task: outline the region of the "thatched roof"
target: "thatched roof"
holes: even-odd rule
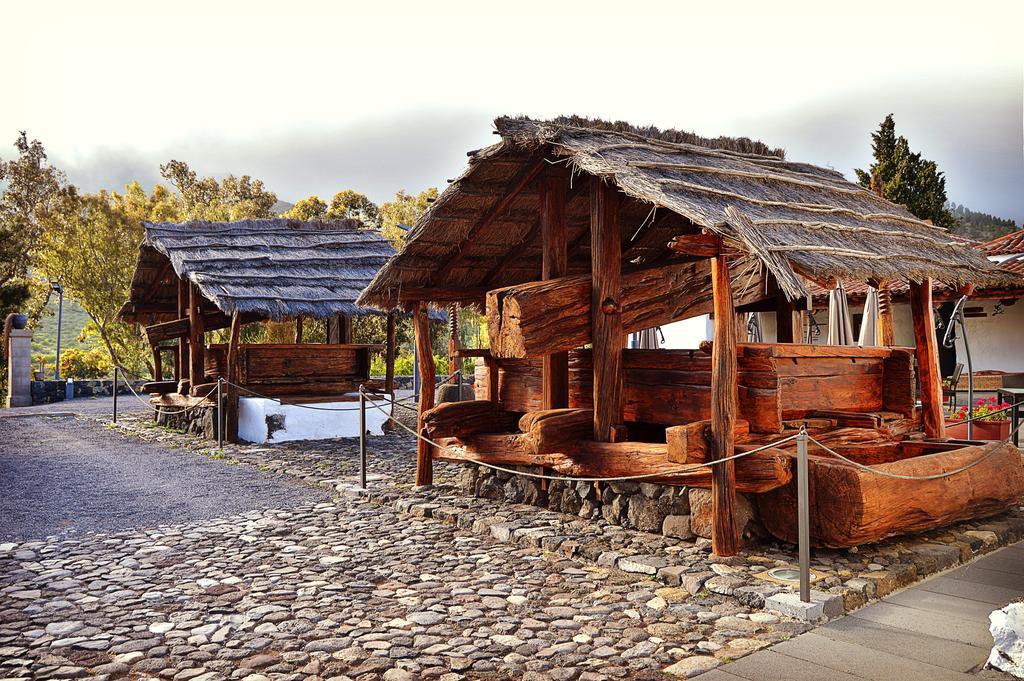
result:
[[[615,184],[625,196],[620,215],[625,264],[644,264],[680,257],[666,247],[672,236],[703,230],[721,234],[731,245],[754,255],[791,299],[808,294],[804,277],[853,281],[875,279],[920,281],[928,277],[952,283],[986,283],[1003,277],[979,252],[959,244],[947,233],[846,179],[837,171],[785,160],[783,153],[747,139],[708,139],[685,133],[574,118],[540,121],[523,118],[499,118],[494,122],[502,142],[470,154],[469,167],[445,191],[415,225],[400,253],[385,265],[358,302],[388,308],[398,304],[402,289],[493,289],[540,278],[539,195],[530,182],[552,164],[565,163],[574,173],[567,205],[570,275],[589,271],[589,202],[586,190],[589,176]],[[512,201],[507,198],[518,187],[524,188]]]
[[[123,320],[150,323],[176,318],[177,285],[179,278],[194,282],[206,299],[227,316],[238,310],[250,319],[277,319],[297,317],[324,318],[339,314],[360,315],[377,311],[357,306],[354,301],[384,263],[395,253],[393,247],[378,233],[353,220],[303,221],[284,219],[265,219],[230,222],[144,223],[145,232],[131,286],[130,299],[120,311]]]

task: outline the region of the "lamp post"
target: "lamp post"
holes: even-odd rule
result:
[[[60,380],[60,362],[61,346],[62,314],[63,290],[62,284],[58,281],[51,281],[51,290],[59,293],[58,316],[58,322],[56,346],[55,380]]]

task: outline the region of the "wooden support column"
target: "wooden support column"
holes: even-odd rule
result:
[[[540,180],[540,209],[539,222],[542,239],[542,280],[548,280],[567,275],[567,239],[566,198],[567,178],[564,167],[560,165],[549,170]],[[542,409],[568,408],[568,351],[545,354],[542,361]]]
[[[353,344],[353,320],[351,316],[345,315],[341,315],[339,318],[339,326],[340,344]]]
[[[727,260],[723,255],[712,258],[711,268],[714,303],[714,340],[712,349],[711,402],[711,431],[712,457],[717,460],[733,455],[737,413],[737,329]],[[730,461],[714,465],[712,471],[712,547],[715,554],[721,556],[732,556],[738,552],[740,540],[735,518],[736,492],[735,463]]]
[[[183,319],[188,315],[189,303],[189,290],[188,283],[182,279],[178,279],[177,314],[177,319]],[[184,373],[190,368],[188,339],[183,337],[179,339],[178,352],[179,375],[176,377],[179,382],[185,378]]]
[[[385,392],[390,393],[394,393],[394,373],[397,337],[396,324],[396,317],[394,312],[390,312],[387,316],[386,328],[385,351]]]
[[[295,344],[302,344],[303,340],[303,318],[299,315],[295,320],[295,331],[294,340]]]
[[[236,386],[240,380],[239,360],[240,318],[240,313],[236,310],[232,315],[229,340],[226,357],[227,373],[226,431],[225,438],[230,442],[238,442],[239,398],[239,391]]]
[[[786,343],[803,342],[796,339],[799,334],[800,326],[798,320],[799,319],[795,304],[787,298],[781,290],[776,290],[776,343]]]
[[[590,215],[591,219],[591,319],[593,352],[594,436],[595,441],[610,442],[619,438],[623,421],[623,384],[622,363],[623,341],[621,307],[621,238],[618,215],[619,203],[617,188],[594,177],[591,181]]]
[[[909,297],[912,315],[920,383],[920,397],[923,409],[923,423],[925,435],[932,438],[945,438],[941,379],[936,332],[932,302],[932,282],[930,278],[920,283],[910,282]]]
[[[182,347],[184,344],[184,339],[179,337],[178,342],[179,344],[173,348],[172,356],[173,366],[173,377],[175,381],[180,381],[182,377],[182,366],[181,361]]]
[[[891,346],[895,345],[894,336],[893,310],[890,291],[886,282],[880,282],[877,287],[878,292],[879,310],[879,344],[883,346]]]
[[[161,350],[159,343],[152,345],[153,361],[153,368],[152,377],[154,381],[163,381],[163,374]]]
[[[413,320],[420,378],[420,395],[418,413],[418,432],[423,436],[423,414],[434,406],[434,387],[436,374],[430,339],[428,310],[426,302],[416,302],[413,308]],[[433,476],[432,463],[432,446],[421,439],[417,443],[416,486],[431,485]]]
[[[204,383],[204,328],[204,322],[202,314],[202,295],[196,285],[192,284],[189,289],[189,320],[190,324],[189,343],[190,368],[189,377],[192,386],[197,386]]]

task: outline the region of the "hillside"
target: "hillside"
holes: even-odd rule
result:
[[[90,321],[86,312],[76,303],[65,297],[63,308],[63,316],[61,328],[61,341],[62,351],[72,347],[91,348],[91,345],[79,343],[77,339],[85,325]],[[32,350],[34,354],[43,354],[53,357],[56,353],[57,319],[58,302],[54,295],[46,309],[53,314],[48,314],[41,319],[38,326],[33,330]]]
[[[949,202],[947,207],[959,221],[959,225],[955,228],[955,232],[982,242],[986,242],[1003,235],[1012,232],[1017,229],[1013,220],[998,217],[988,214],[971,210],[965,206]]]

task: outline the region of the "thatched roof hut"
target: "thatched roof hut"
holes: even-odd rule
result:
[[[904,209],[849,181],[836,171],[786,160],[783,153],[747,139],[707,139],[691,134],[574,118],[549,121],[504,117],[494,121],[501,142],[470,154],[469,165],[415,225],[400,253],[386,264],[357,302],[389,310],[400,303],[406,289],[429,290],[422,300],[458,300],[461,290],[465,301],[478,301],[479,292],[539,278],[541,239],[538,227],[538,195],[529,185],[550,164],[566,163],[573,173],[591,175],[613,184],[625,195],[620,214],[624,264],[645,264],[679,257],[667,245],[673,236],[704,230],[722,236],[730,246],[755,256],[791,300],[808,294],[805,279],[920,281],[929,278],[954,284],[998,283],[1004,276],[979,251],[965,247],[944,230],[914,217]],[[585,273],[590,266],[589,207],[585,181],[567,200],[569,273]]]
[[[227,316],[237,311],[250,320],[304,317],[327,318],[336,315],[352,316],[379,312],[355,305],[356,298],[395,251],[379,233],[354,220],[302,221],[287,219],[264,219],[230,222],[144,223],[145,232],[131,286],[130,298],[120,312],[122,320],[150,324],[178,318],[178,280],[194,283],[205,297]]]

